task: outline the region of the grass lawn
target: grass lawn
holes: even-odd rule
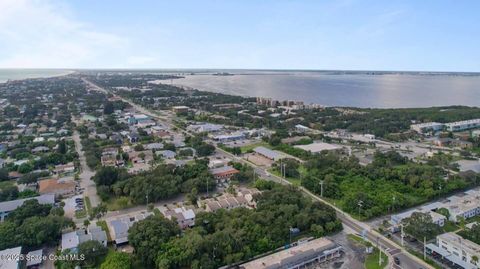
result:
[[[90,216],[92,212],[92,208],[91,203],[89,197],[84,197],[85,202],[86,210],[87,211]]]
[[[295,186],[301,186],[301,179],[299,178],[287,177],[286,180],[287,180],[293,184]],[[281,177],[280,172],[272,168],[273,169],[269,169],[268,172],[276,176]]]
[[[450,221],[446,221],[444,227],[443,225],[443,230],[445,233],[449,232],[453,232],[458,230],[459,229],[461,228],[455,224],[456,223]]]
[[[13,181],[4,181],[0,182],[0,189],[7,187],[13,186],[15,185],[15,181],[11,180]]]
[[[263,142],[255,143],[248,145],[240,147],[242,153],[245,153],[252,150],[257,147],[262,146],[267,148],[271,148],[271,147],[268,143],[261,141]]]
[[[382,251],[382,261],[380,265],[379,264],[379,252],[377,248],[374,248],[373,252],[372,253],[367,255],[365,262],[365,268],[370,269],[381,269],[386,268],[386,267],[388,264],[388,257]]]
[[[373,253],[367,254],[365,261],[365,268],[368,269],[381,269],[385,268],[388,264],[388,258],[382,250],[382,261],[380,265],[379,264],[379,252],[378,248],[373,247]],[[372,244],[371,243],[356,235],[350,234],[347,235],[347,236],[349,240],[353,241],[357,244],[360,244],[366,247],[372,246]]]
[[[101,221],[97,221],[96,224],[98,226],[102,228],[106,233],[107,237],[107,241],[110,242],[112,241],[109,231],[106,221],[102,220]]]
[[[106,202],[107,208],[110,211],[115,211],[125,209],[133,206],[133,205],[128,197],[112,197]]]
[[[75,212],[75,216],[78,220],[79,219],[87,217],[87,213],[85,209],[84,210],[78,211]]]

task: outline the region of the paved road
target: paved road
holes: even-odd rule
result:
[[[337,213],[337,215],[344,224],[359,234],[365,233],[366,238],[373,244],[379,244],[384,249],[388,249],[389,261],[390,263],[388,267],[398,269],[412,269],[427,268],[434,269],[434,268],[422,260],[404,250],[394,242],[380,234],[370,227],[369,225],[355,219],[334,205],[322,199],[303,187],[299,187],[304,193],[316,200],[329,205],[335,209]],[[255,172],[263,178],[284,184],[290,185],[290,182],[282,178],[267,172],[265,168],[256,165],[234,155],[214,145],[216,150],[233,159],[249,165],[254,168]],[[121,96],[115,95],[131,105],[140,112],[161,121],[170,128],[174,126],[171,122],[167,122],[156,114],[145,108]],[[82,80],[96,90],[106,93],[106,90],[85,79]],[[400,265],[393,264],[393,257],[399,257]],[[189,132],[175,125],[175,127],[189,134]]]
[[[78,154],[81,167],[81,172],[79,176],[80,178],[80,187],[84,189],[84,197],[89,197],[90,202],[92,207],[95,207],[99,205],[101,201],[97,193],[95,182],[91,179],[96,173],[90,169],[87,164],[84,152],[82,146],[79,134],[76,130],[72,137],[73,141],[75,142],[75,146]]]

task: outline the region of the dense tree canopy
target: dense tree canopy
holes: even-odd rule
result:
[[[20,245],[26,247],[37,247],[46,244],[56,244],[60,238],[62,229],[73,224],[71,220],[67,219],[51,210],[51,206],[45,205],[41,205],[35,200],[28,200],[21,206],[9,214],[6,220],[2,223],[0,225],[0,249],[15,247]]]
[[[180,236],[171,232],[170,223],[160,219],[151,219],[147,222],[139,222],[132,236],[137,256],[141,259],[156,263],[157,268],[217,268],[224,265],[241,261],[289,243],[291,227],[299,228],[302,235],[309,235],[322,236],[337,231],[341,228],[341,224],[332,208],[317,202],[313,202],[293,187],[266,184],[269,188],[256,198],[257,202],[257,208],[253,210],[244,208],[239,208],[228,211],[220,210],[213,213],[202,212],[197,215],[195,227],[186,231],[184,235]],[[168,232],[161,233],[157,230],[159,225],[165,225]],[[162,236],[168,233],[172,235],[168,238]],[[137,240],[137,234],[141,235]]]
[[[427,240],[434,238],[441,233],[441,228],[437,224],[433,223],[431,215],[427,213],[419,212],[414,212],[411,216],[403,221],[404,228],[404,232],[408,235],[412,236],[418,240],[423,241],[424,237]]]
[[[337,200],[344,210],[365,218],[369,218],[425,202],[437,196],[479,184],[479,177],[466,178],[457,175],[449,176],[445,181],[446,172],[432,165],[412,162],[395,152],[391,151],[386,153],[377,152],[372,163],[365,166],[360,165],[357,159],[353,157],[344,157],[331,153],[323,152],[312,157],[304,165],[307,173],[302,180],[302,185],[316,193],[320,193],[320,180],[324,180],[324,196]]]
[[[137,255],[141,256],[145,265],[150,266],[154,263],[155,259],[163,244],[167,242],[170,238],[180,234],[180,229],[176,223],[165,218],[161,215],[153,215],[148,217],[144,220],[136,223],[130,228],[128,238],[130,243],[135,249]]]

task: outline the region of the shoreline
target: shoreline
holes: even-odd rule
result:
[[[19,81],[31,79],[47,78],[60,77],[70,75],[75,73],[78,71],[67,69],[63,70],[63,69],[19,69],[12,68],[14,69],[0,69],[0,84],[2,84],[6,83],[10,81]],[[29,70],[33,71],[29,74],[30,73],[25,73],[25,76],[16,78],[14,77],[8,78],[5,74],[6,78],[1,78],[2,72],[10,72],[13,74],[17,73],[11,71],[28,72]],[[51,71],[58,70],[59,72],[62,71],[62,73],[52,74],[39,74],[43,71],[44,73],[46,70]]]

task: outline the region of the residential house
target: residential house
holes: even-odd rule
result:
[[[62,237],[61,246],[62,252],[68,250],[73,253],[77,253],[79,244],[87,241],[94,240],[99,242],[106,247],[107,245],[107,236],[105,231],[103,231],[101,227],[95,226],[91,226],[86,230],[83,229],[63,234],[62,233]]]
[[[149,162],[153,161],[153,154],[151,150],[145,150],[143,151],[138,151],[130,152],[129,155],[129,160],[133,163],[151,163]]]
[[[163,157],[165,159],[174,159],[176,155],[176,153],[170,150],[160,150],[162,151],[157,151],[154,153],[158,156],[159,155]]]
[[[223,182],[229,180],[231,177],[239,172],[238,170],[230,166],[225,166],[221,167],[210,169],[210,172],[213,176],[218,182]]]
[[[75,167],[73,162],[69,162],[71,163],[63,164],[55,166],[54,171],[54,173],[58,174],[67,173],[71,173],[75,171]]]
[[[191,209],[187,209],[184,207],[180,207],[182,208],[176,208],[172,210],[170,209],[163,212],[163,215],[168,219],[176,221],[182,230],[189,227],[193,227],[195,223],[195,212]]]
[[[2,250],[0,250],[0,268],[3,269],[17,269],[21,268],[21,260],[20,258],[22,250],[22,247],[17,247],[13,248],[10,248]]]
[[[22,206],[25,201],[34,199],[38,201],[40,205],[41,204],[48,204],[53,205],[55,202],[55,196],[52,194],[43,194],[43,195],[21,199],[2,202],[0,202],[0,222],[3,222],[10,212],[16,209],[21,206]]]
[[[120,217],[111,221],[107,222],[112,240],[114,241],[117,246],[128,243],[128,231],[131,226],[135,223],[144,219],[153,214],[152,212],[142,212],[138,214],[133,214]]]

